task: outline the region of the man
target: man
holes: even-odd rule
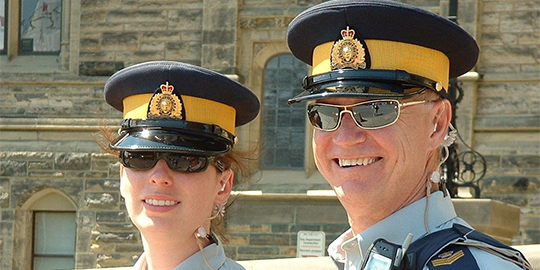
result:
[[[290,104],[308,101],[307,116],[315,128],[313,142],[316,163],[319,170],[334,190],[347,212],[351,228],[329,246],[328,253],[341,269],[530,269],[527,261],[515,250],[471,229],[467,223],[456,216],[452,203],[441,180],[439,168],[448,153],[439,154],[441,148],[447,151],[457,134],[451,125],[451,103],[446,99],[449,78],[457,77],[473,68],[477,61],[479,50],[474,38],[456,24],[431,12],[397,2],[365,0],[361,1],[341,0],[326,2],[304,11],[291,22],[287,36],[289,48],[296,57],[313,67],[312,75],[303,80],[304,92],[289,100]]]

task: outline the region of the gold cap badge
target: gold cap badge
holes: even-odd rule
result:
[[[347,26],[347,28],[341,31],[341,35],[343,39],[336,41],[333,46],[331,52],[331,70],[338,69],[347,68],[360,69],[358,68],[365,69],[367,65],[365,61],[365,50],[362,44],[358,40],[354,38],[355,31]]]
[[[159,89],[155,92],[151,100],[149,105],[148,116],[150,118],[171,118],[176,119],[183,120],[183,115],[182,113],[183,107],[182,103],[180,99],[177,95],[173,93],[174,89],[174,85],[169,85],[169,82],[165,82],[167,83],[161,85]],[[161,93],[157,92],[161,91]]]

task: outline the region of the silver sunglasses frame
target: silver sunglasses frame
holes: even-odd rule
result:
[[[423,100],[406,102],[402,102],[396,99],[379,99],[377,100],[373,100],[365,101],[345,106],[341,105],[322,103],[315,102],[308,105],[308,107],[312,105],[321,105],[330,107],[334,107],[340,109],[339,113],[339,117],[336,124],[336,127],[332,129],[324,129],[317,127],[310,121],[311,125],[316,129],[323,131],[327,131],[329,132],[337,130],[340,126],[342,119],[344,113],[349,113],[358,127],[368,130],[372,130],[384,128],[396,123],[400,116],[401,108],[425,103],[429,101]],[[382,126],[374,127],[364,127],[359,124],[357,119],[354,117],[354,113],[348,108],[351,108],[360,105],[368,104],[374,102],[396,102],[398,105],[397,116],[392,122]]]

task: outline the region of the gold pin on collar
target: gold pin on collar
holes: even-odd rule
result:
[[[166,82],[166,84],[162,84],[159,89],[153,96],[150,102],[148,114],[148,118],[171,118],[176,119],[183,120],[182,109],[184,108],[180,99],[177,95],[173,93],[174,89],[174,85],[169,85],[169,82]],[[158,93],[160,89],[162,93]]]
[[[354,38],[355,31],[347,26],[347,28],[342,30],[341,33],[343,39],[341,39],[335,42],[332,48],[331,55],[331,70],[347,68],[359,69],[365,69],[367,65],[365,61],[365,50],[362,44],[358,40]]]

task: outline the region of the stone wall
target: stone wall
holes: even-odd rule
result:
[[[540,236],[540,88],[540,56],[539,52],[540,34],[538,11],[538,1],[504,1],[482,1],[479,12],[479,32],[478,39],[481,49],[480,59],[477,68],[482,77],[478,86],[474,127],[473,146],[486,157],[488,171],[482,183],[482,197],[491,198],[507,202],[521,207],[521,235],[515,239],[515,244],[524,244],[537,243]]]
[[[101,76],[109,75],[121,68],[145,61],[160,59],[178,60],[197,65],[201,65],[201,59],[203,7],[203,0],[165,1],[102,1],[82,0],[81,5],[80,44],[79,67],[80,75]]]
[[[325,231],[326,246],[348,228],[346,213],[335,196],[311,196],[291,194],[273,194],[256,196],[239,196],[233,205],[228,211],[227,226],[231,240],[227,245],[226,250],[228,256],[237,260],[267,259],[278,258],[296,258],[297,233],[302,230],[309,231]]]
[[[26,229],[32,217],[22,206],[41,191],[54,189],[70,198],[77,207],[77,239],[76,254],[77,268],[109,267],[131,265],[141,251],[140,236],[128,218],[118,191],[118,165],[114,158],[103,153],[96,145],[94,136],[101,126],[116,127],[122,115],[103,102],[102,90],[107,76],[119,69],[143,61],[164,59],[188,62],[235,76],[262,98],[262,78],[265,64],[271,57],[288,52],[285,40],[286,26],[298,13],[322,0],[229,0],[223,1],[201,0],[162,1],[148,0],[71,0],[68,14],[69,30],[60,56],[20,56],[10,59],[4,54],[0,58],[0,269],[24,269],[28,262],[29,234]],[[538,13],[536,0],[460,0],[458,22],[477,38],[481,48],[480,60],[477,66],[478,77],[461,80],[466,94],[458,109],[458,127],[464,139],[486,158],[488,171],[481,185],[481,196],[518,205],[521,209],[521,230],[512,243],[517,244],[540,243],[540,82]],[[264,210],[268,200],[252,200],[237,208],[230,209],[228,223],[232,238],[226,253],[236,259],[294,257],[297,230],[325,230],[328,242],[347,228],[345,215],[336,200],[323,200],[313,203],[292,196],[289,201],[277,204],[272,212],[251,219],[244,214]],[[315,176],[313,163],[307,150],[306,171],[265,172],[254,175],[255,187],[266,192],[278,190],[300,191],[328,187],[322,178]],[[259,142],[260,118],[239,130],[240,149],[251,149]],[[449,7],[447,0],[404,0],[444,15]],[[250,167],[253,172],[260,172],[254,161]],[[467,148],[460,142],[459,150]]]

